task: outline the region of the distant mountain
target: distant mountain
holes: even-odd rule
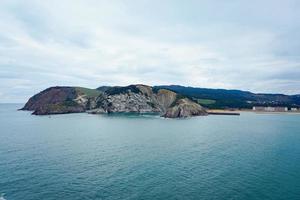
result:
[[[247,91],[235,90],[215,89],[188,87],[177,85],[162,85],[160,86],[154,86],[154,88],[159,89],[167,89],[183,95],[196,101],[200,104],[209,108],[251,108],[254,106],[279,106],[296,107],[300,107],[300,95],[295,95],[273,94],[257,94]]]

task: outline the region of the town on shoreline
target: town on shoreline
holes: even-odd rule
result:
[[[276,114],[278,113],[283,114],[281,113],[288,114],[300,114],[300,109],[296,108],[280,107],[273,107],[269,106],[265,107],[261,106],[255,106],[251,109],[231,109],[233,108],[227,109],[210,109],[208,110],[208,114],[215,115],[240,115],[241,112],[251,112],[261,114]]]

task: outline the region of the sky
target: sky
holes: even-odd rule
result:
[[[49,1],[39,0],[0,0],[0,102],[25,102],[32,95],[51,86],[79,86],[94,88],[104,85],[125,85],[141,83],[150,85],[173,84],[198,87],[248,90],[259,93],[271,93],[300,94],[300,0],[294,0],[172,0],[119,0],[53,0]]]

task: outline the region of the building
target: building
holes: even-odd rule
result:
[[[298,110],[298,108],[291,108],[292,113],[293,112],[297,112]]]
[[[275,112],[287,112],[288,111],[288,107],[275,107]]]
[[[257,111],[268,112],[287,112],[288,110],[288,108],[286,107],[272,107],[268,106],[268,107],[259,106],[255,106],[254,108],[253,106],[253,111]]]

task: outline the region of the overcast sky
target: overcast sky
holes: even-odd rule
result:
[[[53,0],[49,1],[43,0],[0,0],[0,102],[24,102],[32,95],[50,86],[63,85],[95,88],[102,85],[125,85],[137,83],[142,83],[151,85],[166,84],[177,84],[201,87],[249,90],[255,92],[265,92],[293,94],[300,93],[300,0],[209,0],[205,1],[197,0],[168,0],[148,1],[138,0],[132,1]]]

